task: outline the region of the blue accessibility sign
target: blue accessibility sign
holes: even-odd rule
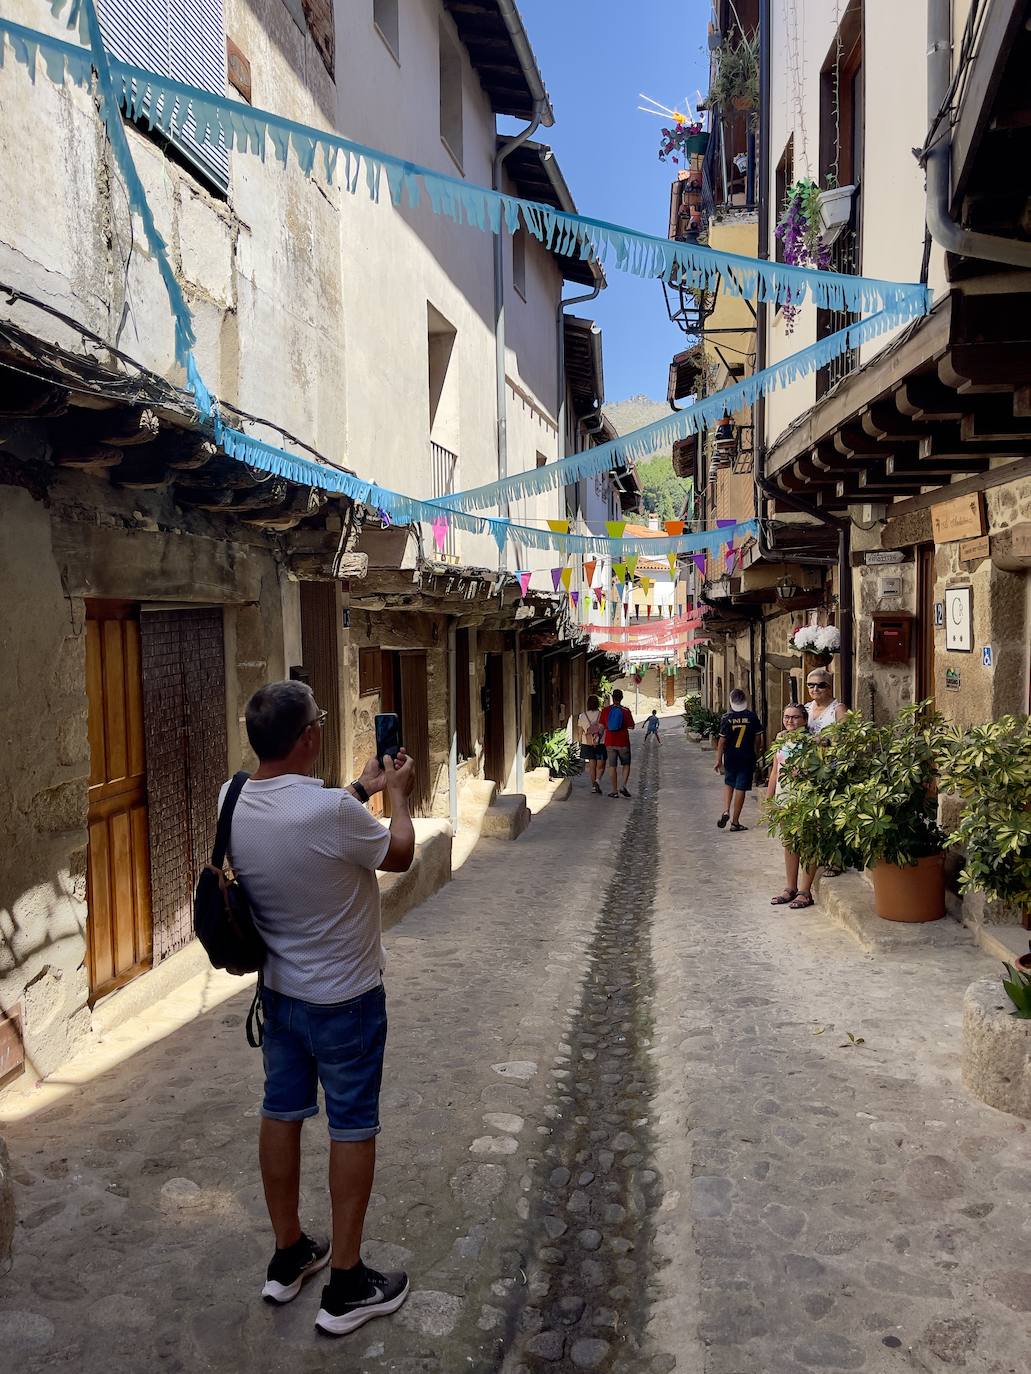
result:
[[[982,661],[984,666],[989,668],[993,666],[993,651],[992,646],[984,646],[982,650]]]

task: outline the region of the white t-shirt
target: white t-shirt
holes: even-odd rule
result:
[[[380,901],[376,870],[385,858],[390,842],[389,831],[348,791],[326,788],[320,779],[299,775],[284,775],[276,778],[246,781],[234,811],[229,848],[230,861],[253,906],[255,924],[269,948],[263,979],[270,989],[311,1003],[330,1004],[355,998],[379,983],[382,975]],[[227,782],[220,791],[219,808],[229,786]]]

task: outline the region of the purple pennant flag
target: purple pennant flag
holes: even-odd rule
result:
[[[738,524],[737,520],[733,518],[727,519],[717,519],[716,524],[716,528],[726,528]]]
[[[574,590],[570,592],[570,597],[573,607],[576,608],[578,604],[580,594],[578,590]]]
[[[563,568],[551,568],[551,574],[553,582],[553,589],[557,592],[562,576]]]
[[[693,561],[697,570],[700,574],[704,575],[706,564],[706,555],[702,553],[697,553],[693,555]]]

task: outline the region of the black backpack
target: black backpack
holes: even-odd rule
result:
[[[225,869],[233,813],[242,788],[250,774],[241,770],[235,774],[227,792],[219,815],[211,861],[202,871],[197,882],[194,901],[194,929],[213,966],[236,975],[258,972],[258,988],[247,1022],[247,1039],[255,1047],[261,1043],[261,1028],[259,1010],[262,984],[261,973],[267,954],[265,942],[255,926],[250,901],[235,875]],[[251,1027],[256,1022],[256,1035]]]

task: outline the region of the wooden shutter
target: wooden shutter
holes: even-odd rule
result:
[[[302,657],[317,704],[329,713],[322,729],[322,746],[315,773],[330,787],[342,786],[341,760],[342,752],[341,694],[339,664],[338,615],[336,583],[305,581],[300,584],[300,598]]]
[[[423,815],[430,802],[432,793],[432,781],[430,777],[426,653],[419,651],[405,651],[397,655],[400,661],[402,742],[415,763],[416,781],[412,799],[414,811]]]
[[[458,629],[455,636],[456,659],[455,675],[456,695],[456,719],[457,749],[460,756],[466,760],[474,757],[474,744],[472,730],[471,696],[473,688],[470,675],[471,665],[469,646],[469,629]]]
[[[96,0],[104,41],[116,57],[222,96],[225,92],[226,45],[222,0]],[[217,145],[197,141],[192,113],[184,129],[168,140],[222,192],[229,190],[229,154],[221,137]]]

